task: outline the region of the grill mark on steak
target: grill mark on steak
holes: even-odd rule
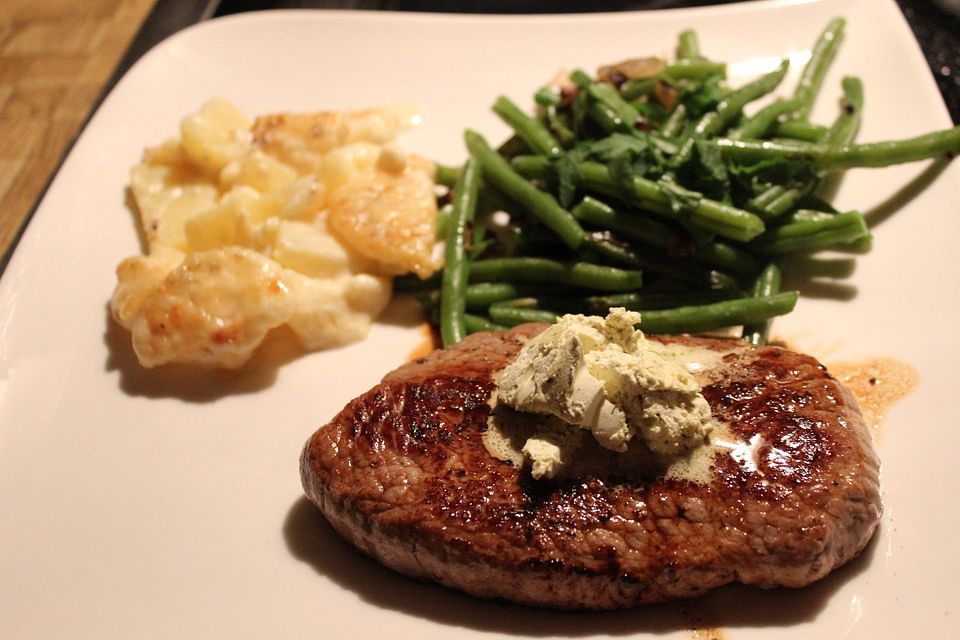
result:
[[[857,555],[868,542],[880,517],[878,462],[853,397],[812,358],[774,347],[753,347],[737,342],[684,337],[654,339],[712,349],[725,354],[718,370],[705,372],[703,393],[715,415],[745,440],[758,435],[762,443],[756,454],[759,473],[747,469],[729,456],[717,456],[714,479],[709,485],[662,478],[651,482],[609,481],[588,477],[552,483],[531,480],[530,475],[488,455],[481,438],[489,415],[495,375],[543,325],[525,325],[504,333],[474,334],[451,349],[436,352],[389,373],[381,384],[348,404],[332,422],[316,432],[303,450],[301,470],[305,491],[345,539],[393,569],[410,576],[433,580],[476,595],[552,607],[606,609],[694,596],[732,580],[764,587],[806,585]]]

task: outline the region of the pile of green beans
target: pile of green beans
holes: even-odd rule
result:
[[[844,36],[845,20],[836,17],[819,36],[791,94],[777,96],[790,68],[787,59],[751,82],[734,88],[726,85],[726,65],[703,56],[697,34],[690,29],[679,34],[675,61],[649,59],[605,67],[597,79],[577,69],[565,87],[540,87],[533,95],[534,110],[526,111],[503,95],[495,99],[493,110],[513,131],[511,138],[495,148],[479,133],[468,129],[463,137],[471,158],[460,168],[437,165],[437,183],[449,187],[448,201],[441,209],[440,239],[445,240],[445,266],[441,274],[425,281],[405,276],[396,279],[397,289],[414,292],[439,326],[444,347],[475,331],[496,330],[526,322],[554,322],[561,313],[604,314],[615,305],[642,312],[641,329],[651,333],[696,333],[741,326],[743,340],[764,345],[772,319],[794,309],[797,292],[779,290],[787,256],[826,249],[856,252],[869,248],[871,236],[862,213],[836,211],[820,197],[821,182],[832,173],[854,167],[878,167],[960,153],[960,127],[903,140],[863,143],[855,142],[864,104],[864,87],[857,76],[843,77],[841,105],[833,122],[825,125],[808,120]],[[751,104],[766,97],[766,104],[757,109]]]

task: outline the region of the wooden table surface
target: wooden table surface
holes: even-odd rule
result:
[[[0,0],[0,256],[4,254],[54,172],[63,154],[80,130],[110,77],[156,0],[85,0],[79,3],[60,0]]]

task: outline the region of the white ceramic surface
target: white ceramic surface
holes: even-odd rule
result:
[[[721,627],[725,638],[862,638],[949,637],[960,625],[960,555],[953,546],[960,520],[960,482],[954,468],[960,437],[954,411],[957,335],[947,318],[960,310],[958,240],[960,236],[960,163],[850,171],[836,195],[840,206],[868,211],[876,238],[874,252],[858,258],[853,275],[839,284],[822,277],[807,286],[795,313],[775,323],[777,334],[829,361],[891,355],[910,363],[921,373],[919,389],[890,411],[879,442],[886,510],[879,533],[863,557],[807,590],[762,592],[734,586],[695,602],[598,615],[543,612],[477,600],[396,576],[348,549],[302,499],[297,466],[301,445],[311,432],[423,342],[421,331],[398,309],[361,345],[292,359],[281,352],[246,374],[173,377],[170,372],[143,372],[133,362],[126,334],[109,324],[106,309],[118,260],[139,250],[135,225],[124,201],[127,172],[145,147],[176,133],[179,119],[214,94],[230,98],[249,114],[413,102],[424,106],[424,125],[404,141],[407,147],[449,163],[463,158],[462,129],[475,127],[497,141],[506,131],[488,109],[499,92],[526,105],[533,90],[560,67],[584,67],[645,53],[669,53],[680,28],[696,27],[706,54],[729,62],[733,83],[772,67],[784,52],[796,62],[788,88],[819,30],[835,14],[849,17],[847,35],[813,118],[832,120],[842,74],[860,74],[866,85],[867,104],[860,140],[894,139],[949,125],[949,119],[912,35],[892,0],[827,0],[752,3],[694,10],[549,17],[478,17],[320,12],[261,13],[207,22],[172,37],[142,59],[107,98],[62,166],[0,284],[0,638],[288,638],[309,637],[466,638],[508,635],[575,637],[656,634],[690,638],[694,627]],[[927,185],[919,194],[903,190],[910,183]]]

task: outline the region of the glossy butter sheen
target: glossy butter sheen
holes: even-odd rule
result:
[[[640,445],[657,456],[673,458],[686,455],[698,447],[704,446],[711,427],[710,409],[700,393],[699,385],[684,363],[649,347],[649,343],[635,327],[641,320],[640,314],[615,307],[605,319],[597,316],[564,315],[555,324],[528,342],[498,378],[498,402],[520,412],[551,416],[560,420],[542,420],[539,427],[525,437],[522,452],[531,463],[533,478],[555,478],[580,454],[585,441],[580,431],[589,431],[601,447],[626,455],[636,435]]]

